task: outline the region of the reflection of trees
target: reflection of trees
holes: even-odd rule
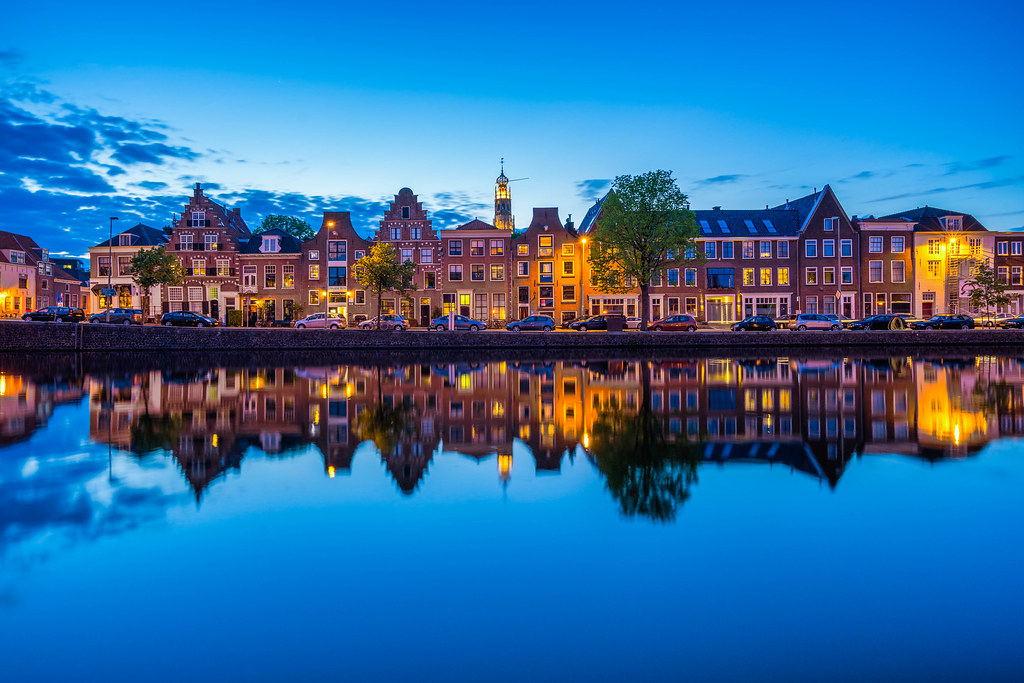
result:
[[[148,413],[141,416],[130,425],[130,437],[131,451],[139,456],[143,456],[158,450],[165,450],[170,451],[178,441],[183,429],[183,422],[180,416],[166,415],[152,415]]]
[[[679,508],[689,497],[689,489],[697,480],[698,451],[695,444],[668,438],[665,421],[651,410],[649,363],[641,363],[642,388],[640,405],[636,414],[628,414],[617,408],[600,411],[595,420],[589,450],[606,479],[606,484],[613,497],[618,501],[623,514],[630,517],[641,516],[662,522],[674,521]]]
[[[377,402],[359,414],[357,432],[359,440],[373,442],[383,456],[387,456],[393,453],[403,438],[412,435],[414,423],[414,407],[403,402],[397,406],[386,404],[383,400],[383,389],[381,381],[381,366],[376,366],[378,397]]]

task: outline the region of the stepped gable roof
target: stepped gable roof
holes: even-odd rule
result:
[[[154,228],[140,222],[133,226],[114,235],[113,238],[113,246],[119,246],[119,236],[123,234],[129,234],[133,235],[132,246],[159,246],[168,242],[168,235],[163,228]],[[94,248],[103,247],[107,247],[111,240],[109,238],[94,246]]]
[[[296,237],[280,229],[275,228],[252,236],[244,245],[240,250],[240,254],[262,254],[266,253],[281,254],[300,254],[302,250],[302,244]],[[264,236],[276,236],[280,237],[280,250],[273,252],[263,252],[259,249],[262,245]]]
[[[876,220],[893,221],[903,220],[917,223],[914,228],[914,232],[942,232],[947,230],[942,219],[948,216],[957,216],[963,218],[962,225],[959,231],[988,231],[985,227],[970,214],[933,207],[924,206],[911,210],[880,217]]]
[[[777,208],[775,209],[726,209],[698,210],[694,211],[698,229],[698,237],[718,237],[736,239],[748,238],[754,236],[762,237],[797,236],[801,228],[803,221],[797,210]]]
[[[489,230],[498,231],[499,229],[493,225],[477,219],[475,219],[454,229],[457,231],[468,231]]]
[[[229,209],[215,201],[205,194],[200,183],[195,183],[192,196],[186,208],[179,221],[179,227],[185,228],[189,227],[189,212],[195,209],[210,209],[217,213],[222,226],[235,232],[238,238],[243,239],[252,235],[250,230],[242,217],[238,208]],[[210,227],[216,227],[216,223],[211,223]]]

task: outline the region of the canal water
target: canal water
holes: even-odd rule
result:
[[[5,680],[135,681],[290,680],[571,681],[1017,680],[1024,668],[1024,503],[1024,358],[991,356],[794,358],[775,357],[400,363],[389,357],[356,364],[175,365],[165,360],[94,370],[73,359],[0,360],[0,642]]]

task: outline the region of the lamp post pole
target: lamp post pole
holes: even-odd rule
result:
[[[582,308],[581,313],[581,318],[587,316],[587,303],[585,291],[586,277],[586,257],[585,250],[588,238],[584,237],[581,240],[582,249],[581,247],[581,267],[580,271],[581,275],[581,291],[580,295]]]
[[[324,306],[325,317],[324,320],[324,328],[328,329],[329,325],[328,320],[329,316],[328,303],[328,290],[323,290]]]
[[[110,307],[111,301],[110,301],[112,286],[112,271],[113,267],[112,254],[112,226],[114,221],[119,220],[118,217],[109,217],[108,260],[108,284],[106,300],[107,299],[106,321],[109,325],[110,319]]]

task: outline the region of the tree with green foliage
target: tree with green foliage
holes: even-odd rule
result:
[[[698,264],[701,259],[696,250],[697,229],[693,212],[689,210],[688,198],[678,187],[670,171],[656,170],[635,176],[625,175],[616,177],[610,192],[603,205],[588,247],[588,259],[593,287],[612,293],[627,293],[640,286],[641,329],[646,329],[649,321],[649,291],[652,280],[663,276],[665,269]]]
[[[987,260],[982,260],[977,264],[974,276],[964,283],[963,290],[969,290],[968,297],[972,307],[985,309],[986,314],[990,315],[993,308],[1010,305],[1011,297],[1007,293],[1009,284],[1000,280],[995,269],[991,266]]]
[[[253,231],[254,236],[275,229],[279,229],[295,237],[301,241],[304,241],[315,237],[315,232],[308,222],[296,217],[290,216],[272,214],[268,214],[261,221]]]
[[[377,312],[376,327],[380,330],[380,319],[382,312],[382,294],[393,290],[403,296],[409,291],[414,290],[413,278],[415,271],[415,264],[410,261],[398,264],[398,253],[390,243],[381,242],[373,245],[369,254],[357,261],[353,269],[354,277],[364,289],[377,294]]]
[[[640,362],[641,382],[641,400],[635,415],[618,407],[601,409],[597,413],[587,451],[594,459],[612,496],[619,504],[622,514],[628,517],[639,516],[664,523],[674,520],[679,509],[689,498],[691,486],[697,482],[697,469],[701,459],[698,445],[670,432],[666,418],[653,410],[650,398],[650,361]]]
[[[150,310],[151,288],[159,286],[176,286],[182,283],[184,276],[184,271],[177,256],[167,251],[165,246],[161,245],[150,249],[140,250],[130,261],[131,274],[133,282],[145,293],[143,307],[147,314]]]

